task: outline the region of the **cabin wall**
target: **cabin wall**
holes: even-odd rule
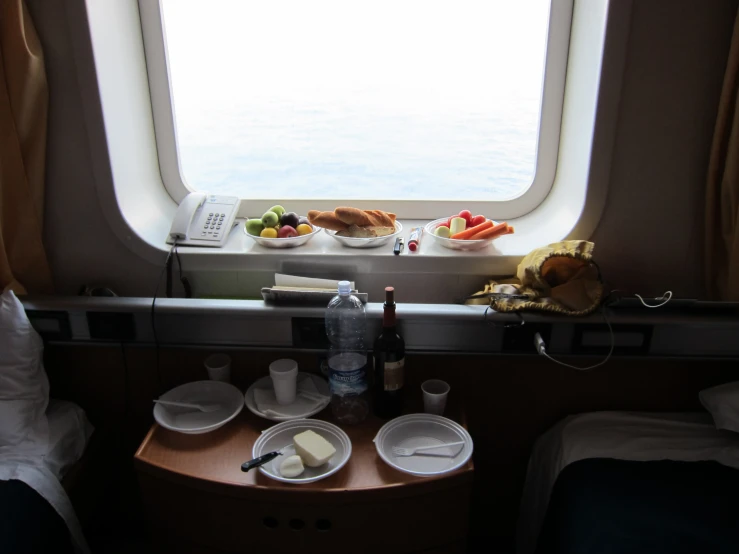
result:
[[[727,53],[738,1],[696,2],[692,0],[639,0],[634,3],[607,206],[595,235],[596,256],[609,283],[616,288],[651,295],[671,288],[677,296],[702,297],[702,205],[707,159]],[[84,0],[54,2],[27,0],[45,51],[51,93],[47,169],[45,242],[59,293],[76,293],[81,284],[104,284],[130,296],[151,296],[160,269],[136,257],[118,240],[104,218],[96,194],[72,46],[65,21],[68,6]]]

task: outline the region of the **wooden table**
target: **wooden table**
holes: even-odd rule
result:
[[[181,552],[203,553],[226,552],[274,553],[289,552],[463,552],[468,527],[469,505],[474,468],[471,460],[460,470],[434,478],[415,477],[390,468],[378,457],[372,440],[384,421],[371,417],[361,425],[343,427],[352,442],[352,457],[339,472],[321,481],[304,485],[292,485],[273,480],[256,471],[242,472],[239,465],[252,457],[252,447],[259,434],[274,423],[257,417],[245,409],[237,418],[219,430],[204,435],[183,435],[153,425],[135,455],[135,464],[152,533],[157,541]],[[330,420],[329,409],[317,417]]]

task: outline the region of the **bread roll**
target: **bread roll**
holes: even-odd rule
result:
[[[364,229],[370,230],[375,233],[377,237],[387,236],[393,234],[397,231],[394,226],[371,226]]]
[[[373,226],[369,226],[361,227],[356,225],[352,225],[347,229],[336,233],[337,236],[341,236],[355,238],[372,238],[386,236],[393,234],[396,230],[395,227]]]
[[[317,210],[312,210],[308,212],[308,218],[311,224],[334,231],[341,231],[346,229],[350,226],[341,221],[333,212],[327,211],[322,212]]]
[[[381,227],[394,227],[394,217],[390,217],[389,213],[379,210],[365,210],[365,214],[367,214],[371,221],[371,225]]]
[[[356,225],[361,227],[375,224],[374,223],[368,214],[356,208],[348,207],[337,207],[334,212],[338,219],[349,225]]]
[[[360,227],[356,225],[351,225],[348,229],[341,231],[337,232],[336,235],[339,236],[355,238],[373,238],[377,236],[376,232],[370,227]]]

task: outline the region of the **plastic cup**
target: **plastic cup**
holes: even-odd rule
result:
[[[424,382],[421,387],[423,394],[424,412],[439,415],[443,415],[445,408],[450,387],[444,380],[432,379]]]
[[[298,370],[298,365],[296,361],[289,359],[282,359],[272,362],[269,367],[270,375],[272,381],[276,399],[279,405],[287,405],[295,402]]]
[[[210,380],[225,382],[230,383],[231,377],[231,357],[225,354],[220,353],[216,354],[213,354],[207,357],[204,364]]]

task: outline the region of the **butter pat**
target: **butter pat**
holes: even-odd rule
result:
[[[304,466],[301,457],[297,455],[293,455],[286,458],[280,465],[280,473],[283,477],[290,478],[296,478],[304,472]]]
[[[307,430],[293,437],[294,445],[296,453],[301,457],[304,464],[310,467],[317,467],[322,465],[329,461],[336,452],[335,448],[325,438],[311,430]]]

